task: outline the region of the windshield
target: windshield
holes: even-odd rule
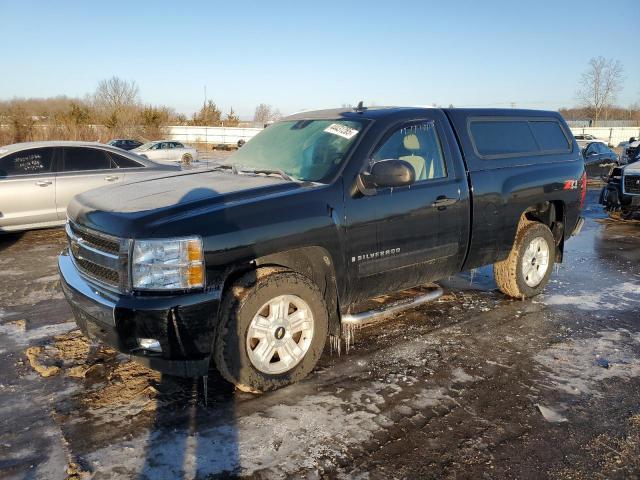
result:
[[[157,143],[158,142],[150,142],[143,144],[135,149],[137,150],[147,150]]]
[[[345,157],[350,147],[363,129],[365,122],[358,120],[296,120],[278,122],[268,127],[253,138],[234,154],[225,163],[233,165],[239,170],[280,170],[289,176],[302,181],[326,182],[333,176]]]

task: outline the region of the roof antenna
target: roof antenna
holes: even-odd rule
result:
[[[367,110],[367,109],[368,108],[363,106],[363,101],[359,101],[359,102],[355,108],[353,110],[358,113],[362,113]]]

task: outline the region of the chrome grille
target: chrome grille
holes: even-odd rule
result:
[[[69,221],[66,228],[69,245],[69,251],[79,272],[84,276],[105,287],[116,291],[123,292],[128,290],[128,270],[129,240],[121,239],[79,226]]]
[[[640,194],[640,175],[624,175],[623,180],[624,178],[624,193],[631,194]]]
[[[93,233],[84,228],[80,232],[80,228],[74,224],[69,223],[69,227],[74,235],[81,237],[84,243],[96,249],[113,254],[119,254],[120,250],[120,243],[119,239]]]

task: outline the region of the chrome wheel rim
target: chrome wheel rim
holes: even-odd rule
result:
[[[535,237],[530,243],[524,253],[522,260],[522,270],[525,283],[530,287],[535,287],[539,285],[546,274],[549,266],[549,246],[546,240],[542,237]]]
[[[248,356],[253,366],[261,372],[274,375],[286,372],[298,365],[309,349],[313,338],[314,322],[312,311],[308,304],[298,296],[292,295],[280,295],[267,302],[261,307],[253,318],[248,329],[246,339],[246,347]]]

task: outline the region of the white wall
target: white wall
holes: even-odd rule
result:
[[[630,137],[636,137],[636,139],[640,139],[640,127],[572,127],[571,130],[574,135],[579,134],[590,134],[595,136],[599,139],[603,140],[616,147],[622,142],[627,142]]]
[[[163,129],[168,140],[174,140],[192,144],[196,143],[236,145],[240,139],[247,141],[261,131],[261,128],[227,127],[180,126],[169,126]]]

